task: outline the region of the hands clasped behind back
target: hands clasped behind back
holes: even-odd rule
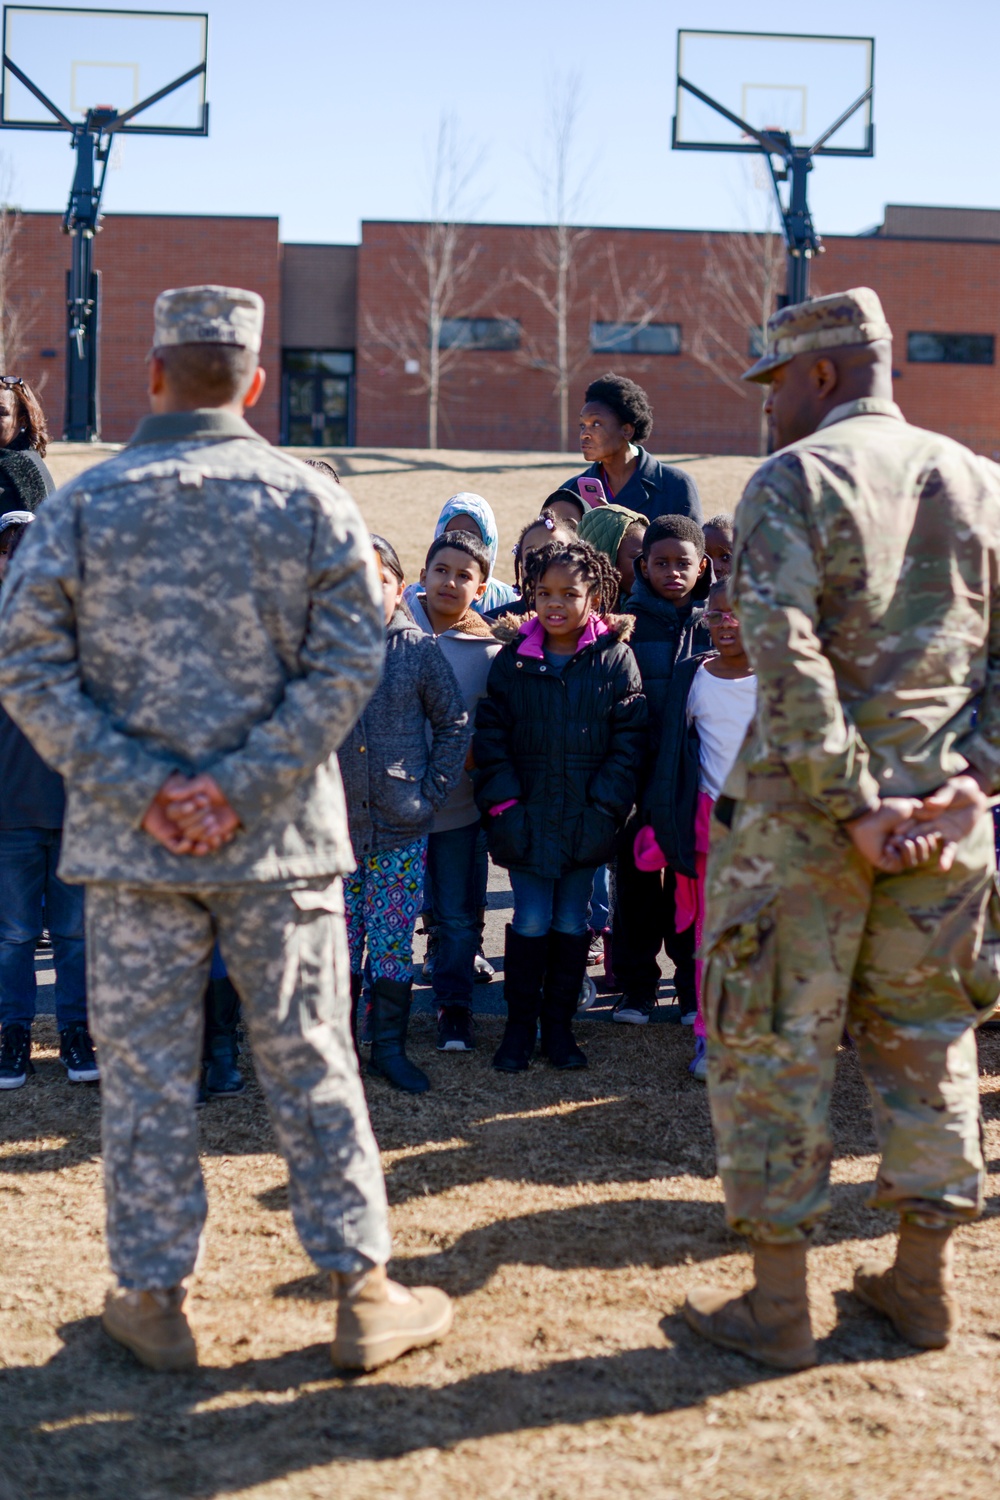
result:
[[[173,854],[203,856],[214,852],[233,839],[240,825],[238,817],[215,780],[205,772],[189,778],[172,771],[151,802],[142,821],[142,828]]]
[[[971,773],[952,778],[936,791],[923,798],[884,798],[877,808],[844,826],[859,852],[876,870],[893,874],[923,866],[936,857],[941,870],[947,872],[953,866],[959,842],[969,834],[989,806],[986,794]]]

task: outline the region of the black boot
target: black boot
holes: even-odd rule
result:
[[[528,1070],[534,1049],[548,946],[548,937],[533,938],[520,936],[508,923],[506,928],[504,970],[504,986],[508,1017],[503,1038],[493,1060],[493,1067],[500,1071],[513,1072]]]
[[[373,984],[372,1041],[368,1066],[369,1073],[384,1078],[394,1086],[409,1093],[423,1093],[431,1087],[427,1076],[405,1056],[405,1041],[411,1002],[412,980],[404,983],[377,977]]]
[[[358,1006],[363,990],[364,981],[362,974],[351,972],[350,977],[350,1028],[352,1041],[357,1058],[360,1065],[362,1059],[359,1047],[359,1033]]]
[[[553,1067],[564,1070],[586,1068],[587,1057],[576,1043],[571,1027],[586,970],[590,939],[587,932],[577,935],[566,934],[551,930],[546,940],[548,947],[547,968],[542,1005],[541,1036],[542,1051]]]
[[[205,998],[205,1031],[203,1061],[203,1092],[208,1097],[230,1097],[242,1093],[246,1085],[237,1067],[238,1047],[237,1034],[240,1006],[238,994],[228,977],[209,981]]]

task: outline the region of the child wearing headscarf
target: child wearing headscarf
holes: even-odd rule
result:
[[[498,548],[498,528],[493,510],[484,498],[472,492],[459,492],[451,497],[442,509],[434,531],[434,540],[447,531],[466,531],[477,537],[488,550],[490,570],[485,593],[473,603],[472,607],[477,613],[485,615],[491,610],[515,601],[518,596],[515,588],[493,577]],[[419,585],[410,585],[404,596],[408,605],[419,590]]]
[[[643,538],[648,525],[646,517],[623,506],[611,504],[588,510],[581,519],[578,530],[579,537],[607,556],[619,574],[621,580],[618,604],[619,609],[631,592],[635,578],[634,570],[636,559],[641,556]]]

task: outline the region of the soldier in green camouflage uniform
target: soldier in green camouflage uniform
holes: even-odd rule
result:
[[[876,295],[864,288],[782,310],[771,322],[769,351],[748,375],[773,383],[768,407],[782,448],[752,477],[738,509],[731,590],[758,685],[758,713],[720,802],[708,874],[704,991],[711,1106],[729,1222],[753,1242],[758,1283],[743,1299],[702,1289],[691,1294],[685,1315],[706,1336],[780,1366],[799,1367],[815,1360],[806,1299],[804,1238],[829,1207],[829,1104],[837,1048],[847,1023],[872,1094],[882,1159],[873,1202],[901,1214],[900,1256],[890,1273],[860,1272],[855,1289],[919,1347],[944,1344],[956,1320],[950,1288],[950,1231],[981,1211],[983,1179],[974,1027],[998,998],[998,915],[992,830],[983,794],[1000,784],[1000,470],[949,439],[909,426],[891,399],[889,330]],[[944,858],[924,800],[938,788],[959,786],[966,810]]]
[[[154,1368],[184,1368],[197,1357],[183,1312],[183,1281],[194,1268],[206,1214],[195,1110],[201,1050],[202,1000],[216,940],[240,995],[279,1147],[289,1165],[291,1211],[303,1246],[329,1272],[344,1303],[334,1355],[344,1364],[372,1364],[363,1326],[394,1300],[392,1319],[442,1331],[451,1314],[439,1292],[433,1311],[384,1280],[390,1246],[384,1183],[348,1027],[349,970],[339,875],[354,867],[336,754],[378,681],[384,653],[381,596],[366,529],[347,493],[312,469],[270,448],[241,416],[264,385],[257,366],[264,305],[255,292],[198,286],[165,293],[157,300],[150,376],[151,414],[121,453],[79,477],[46,503],[10,574],[0,616],[0,689],[6,709],[66,782],[68,800],[60,875],[85,884],[92,1026],[101,1061],[104,1165],[110,1259],[123,1292],[108,1295],[105,1329]],[[401,1352],[398,1328],[378,1328],[380,1358]]]

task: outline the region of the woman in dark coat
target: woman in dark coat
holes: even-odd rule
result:
[[[611,856],[616,836],[632,808],[646,716],[638,669],[626,642],[632,622],[606,613],[618,596],[618,576],[607,558],[584,542],[552,542],[530,557],[525,578],[536,615],[508,621],[510,638],[491,666],[486,697],[479,703],[473,747],[475,796],[485,819],[491,856],[510,871],[515,910],[506,935],[504,976],[509,1020],[493,1065],[503,1071],[521,1071],[529,1066],[539,1013],[542,1021],[542,1051],[556,1068],[580,1068],[587,1063],[570,1030],[589,955],[588,912],[595,870]]]
[[[594,478],[602,483],[607,500],[645,516],[650,522],[663,514],[687,515],[700,524],[703,520],[698,490],[692,477],[684,470],[656,459],[641,446],[653,430],[653,411],[645,391],[629,378],[609,372],[588,386],[580,416],[580,441],[582,453],[591,466],[571,484],[576,484],[580,478]]]
[[[45,417],[37,397],[21,377],[0,376],[0,513],[16,510],[35,511],[39,504],[56,488],[44,460],[48,439]]]

